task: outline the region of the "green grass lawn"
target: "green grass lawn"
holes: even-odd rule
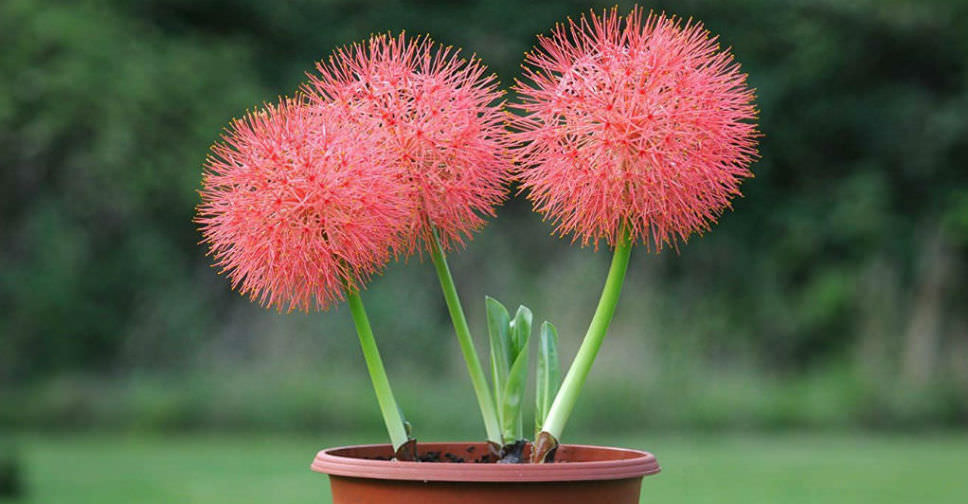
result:
[[[647,449],[657,454],[664,471],[645,480],[643,502],[664,503],[903,503],[962,504],[968,501],[968,435],[897,436],[875,435],[756,435],[701,436],[656,434],[596,440],[605,443]],[[180,504],[307,503],[329,503],[327,478],[309,471],[308,465],[317,449],[336,444],[373,441],[359,436],[343,437],[341,442],[333,438],[202,435],[164,437],[84,435],[80,436],[30,436],[20,436],[18,443],[24,461],[28,495],[22,503],[51,504],[176,503]]]

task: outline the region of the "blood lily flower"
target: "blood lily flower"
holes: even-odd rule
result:
[[[650,13],[645,16],[637,6],[624,18],[615,9],[556,26],[549,37],[540,37],[537,48],[526,56],[523,73],[530,85],[519,81],[515,89],[523,101],[515,106],[524,113],[517,121],[516,139],[525,143],[520,155],[526,167],[521,173],[521,181],[538,211],[555,222],[560,234],[569,234],[584,244],[604,239],[613,247],[627,230],[633,241],[640,241],[658,250],[707,229],[738,194],[741,180],[752,175],[748,167],[756,155],[755,96],[728,50],[722,50],[700,23]]]
[[[633,244],[640,241],[656,251],[707,229],[729,205],[757,155],[754,94],[729,51],[722,50],[700,23],[648,13],[636,7],[626,16],[619,16],[617,8],[556,26],[549,37],[541,36],[535,50],[527,54],[522,73],[529,83],[518,81],[515,90],[523,101],[515,106],[522,114],[515,122],[515,139],[522,144],[520,180],[536,210],[555,223],[558,232],[584,244],[605,240],[615,252],[600,302],[581,346],[544,419],[533,453],[535,462],[552,458],[559,438],[606,333],[617,304]]]
[[[505,128],[505,112],[497,80],[477,58],[463,59],[458,50],[436,44],[428,37],[408,38],[402,33],[395,37],[385,34],[373,36],[368,41],[339,49],[328,60],[317,65],[318,75],[314,75],[304,90],[317,106],[337,108],[348,123],[379,124],[383,151],[393,158],[412,201],[414,210],[408,235],[409,253],[429,251],[434,263],[491,442],[503,446],[499,420],[446,259],[445,251],[463,243],[484,224],[483,216],[493,216],[495,206],[504,199],[512,165]]]
[[[408,38],[402,33],[395,37],[385,34],[373,36],[367,41],[338,49],[328,60],[317,64],[318,74],[312,75],[304,91],[316,104],[341,110],[347,122],[378,123],[385,153],[393,158],[403,174],[402,182],[411,192],[415,212],[410,234],[411,250],[429,249],[433,231],[438,232],[443,245],[461,244],[484,224],[483,216],[494,216],[494,207],[504,200],[511,166],[504,125],[505,113],[497,80],[477,58],[463,59],[459,50],[437,44],[428,37]]]
[[[218,267],[229,276],[235,288],[264,304],[283,310],[325,309],[343,298],[346,288],[358,289],[391,258],[391,246],[398,244],[408,216],[409,202],[393,179],[385,175],[390,166],[382,152],[366,139],[367,131],[342,124],[334,111],[321,108],[312,109],[294,99],[287,99],[232,122],[222,141],[214,145],[206,166],[197,221]]]
[[[286,310],[325,309],[343,298],[347,298],[382,413],[398,458],[413,459],[413,443],[394,397],[359,293],[367,279],[391,258],[391,248],[399,246],[411,214],[410,200],[394,175],[393,166],[374,139],[373,125],[344,123],[333,108],[307,106],[302,98],[283,100],[232,122],[221,142],[215,144],[208,159],[196,219],[218,267],[229,276],[234,287],[263,304]]]

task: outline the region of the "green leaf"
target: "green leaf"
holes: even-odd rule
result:
[[[531,310],[520,305],[512,320],[504,306],[494,298],[485,297],[487,320],[490,341],[491,371],[498,417],[500,422],[503,441],[506,444],[523,438],[522,405],[528,377],[529,344],[533,316]]]
[[[499,422],[503,424],[500,420],[503,402],[502,397],[510,368],[509,349],[511,345],[509,332],[510,318],[507,309],[496,299],[486,296],[485,298],[487,323],[490,343],[490,351],[491,373],[495,404],[498,416]]]
[[[558,336],[556,328],[550,323],[545,320],[540,327],[537,369],[535,424],[535,433],[541,432],[544,420],[549,411],[561,381],[561,371],[557,348]]]
[[[517,355],[509,372],[503,395],[503,404],[501,408],[502,424],[502,430],[505,444],[524,438],[523,428],[522,405],[527,383],[529,354],[528,341],[530,334],[530,327],[525,331],[521,330],[521,320],[515,329],[526,338],[521,342],[521,350]]]
[[[532,311],[523,305],[519,306],[514,318],[510,323],[509,329],[511,345],[509,345],[509,362],[514,362],[518,354],[525,350],[527,347],[531,332],[532,326]]]

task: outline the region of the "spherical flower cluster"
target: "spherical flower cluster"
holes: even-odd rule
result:
[[[540,37],[536,49],[526,56],[523,75],[530,83],[517,82],[515,89],[522,99],[514,137],[523,144],[521,180],[537,210],[556,223],[558,232],[586,244],[604,239],[612,246],[626,234],[658,250],[707,229],[738,194],[741,180],[752,175],[747,166],[757,157],[754,94],[728,50],[722,50],[700,23],[650,13],[646,18],[637,7],[625,18],[614,9],[556,26],[550,37]]]
[[[433,228],[438,231],[445,247],[461,243],[484,224],[483,216],[493,216],[495,206],[504,200],[511,167],[507,136],[504,129],[505,114],[495,75],[485,75],[486,68],[477,58],[461,59],[458,50],[437,45],[427,37],[408,38],[402,33],[398,36],[376,35],[365,42],[338,49],[328,60],[317,65],[318,71],[303,90],[313,102],[322,106],[334,106],[342,111],[345,121],[353,123],[375,123],[384,149],[395,159],[401,175],[401,183],[408,187],[415,211],[408,234],[409,252],[427,247]]]
[[[393,168],[380,148],[368,140],[373,131],[344,124],[332,108],[312,107],[294,99],[286,99],[232,122],[221,142],[215,144],[207,161],[196,219],[218,267],[228,274],[234,287],[262,304],[288,310],[324,309],[342,298],[346,289],[357,289],[391,257],[390,249],[405,230],[411,211],[409,199],[386,170]]]

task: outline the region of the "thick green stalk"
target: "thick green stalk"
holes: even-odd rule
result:
[[[632,248],[632,243],[627,233],[623,231],[623,236],[616,245],[612,261],[599,303],[585,337],[545,419],[542,430],[552,435],[556,440],[560,438],[562,431],[573,409],[610,324],[620,295]]]
[[[348,289],[347,297],[366,363],[378,401],[394,450],[397,450],[408,441],[408,437],[403,419],[391,389],[390,384],[377,347],[369,321],[359,293]]]
[[[488,440],[499,446],[503,445],[500,427],[494,401],[489,391],[488,384],[470,334],[469,327],[450,271],[437,234],[435,229],[432,233],[431,248],[431,255],[469,374],[474,388],[485,425]]]

